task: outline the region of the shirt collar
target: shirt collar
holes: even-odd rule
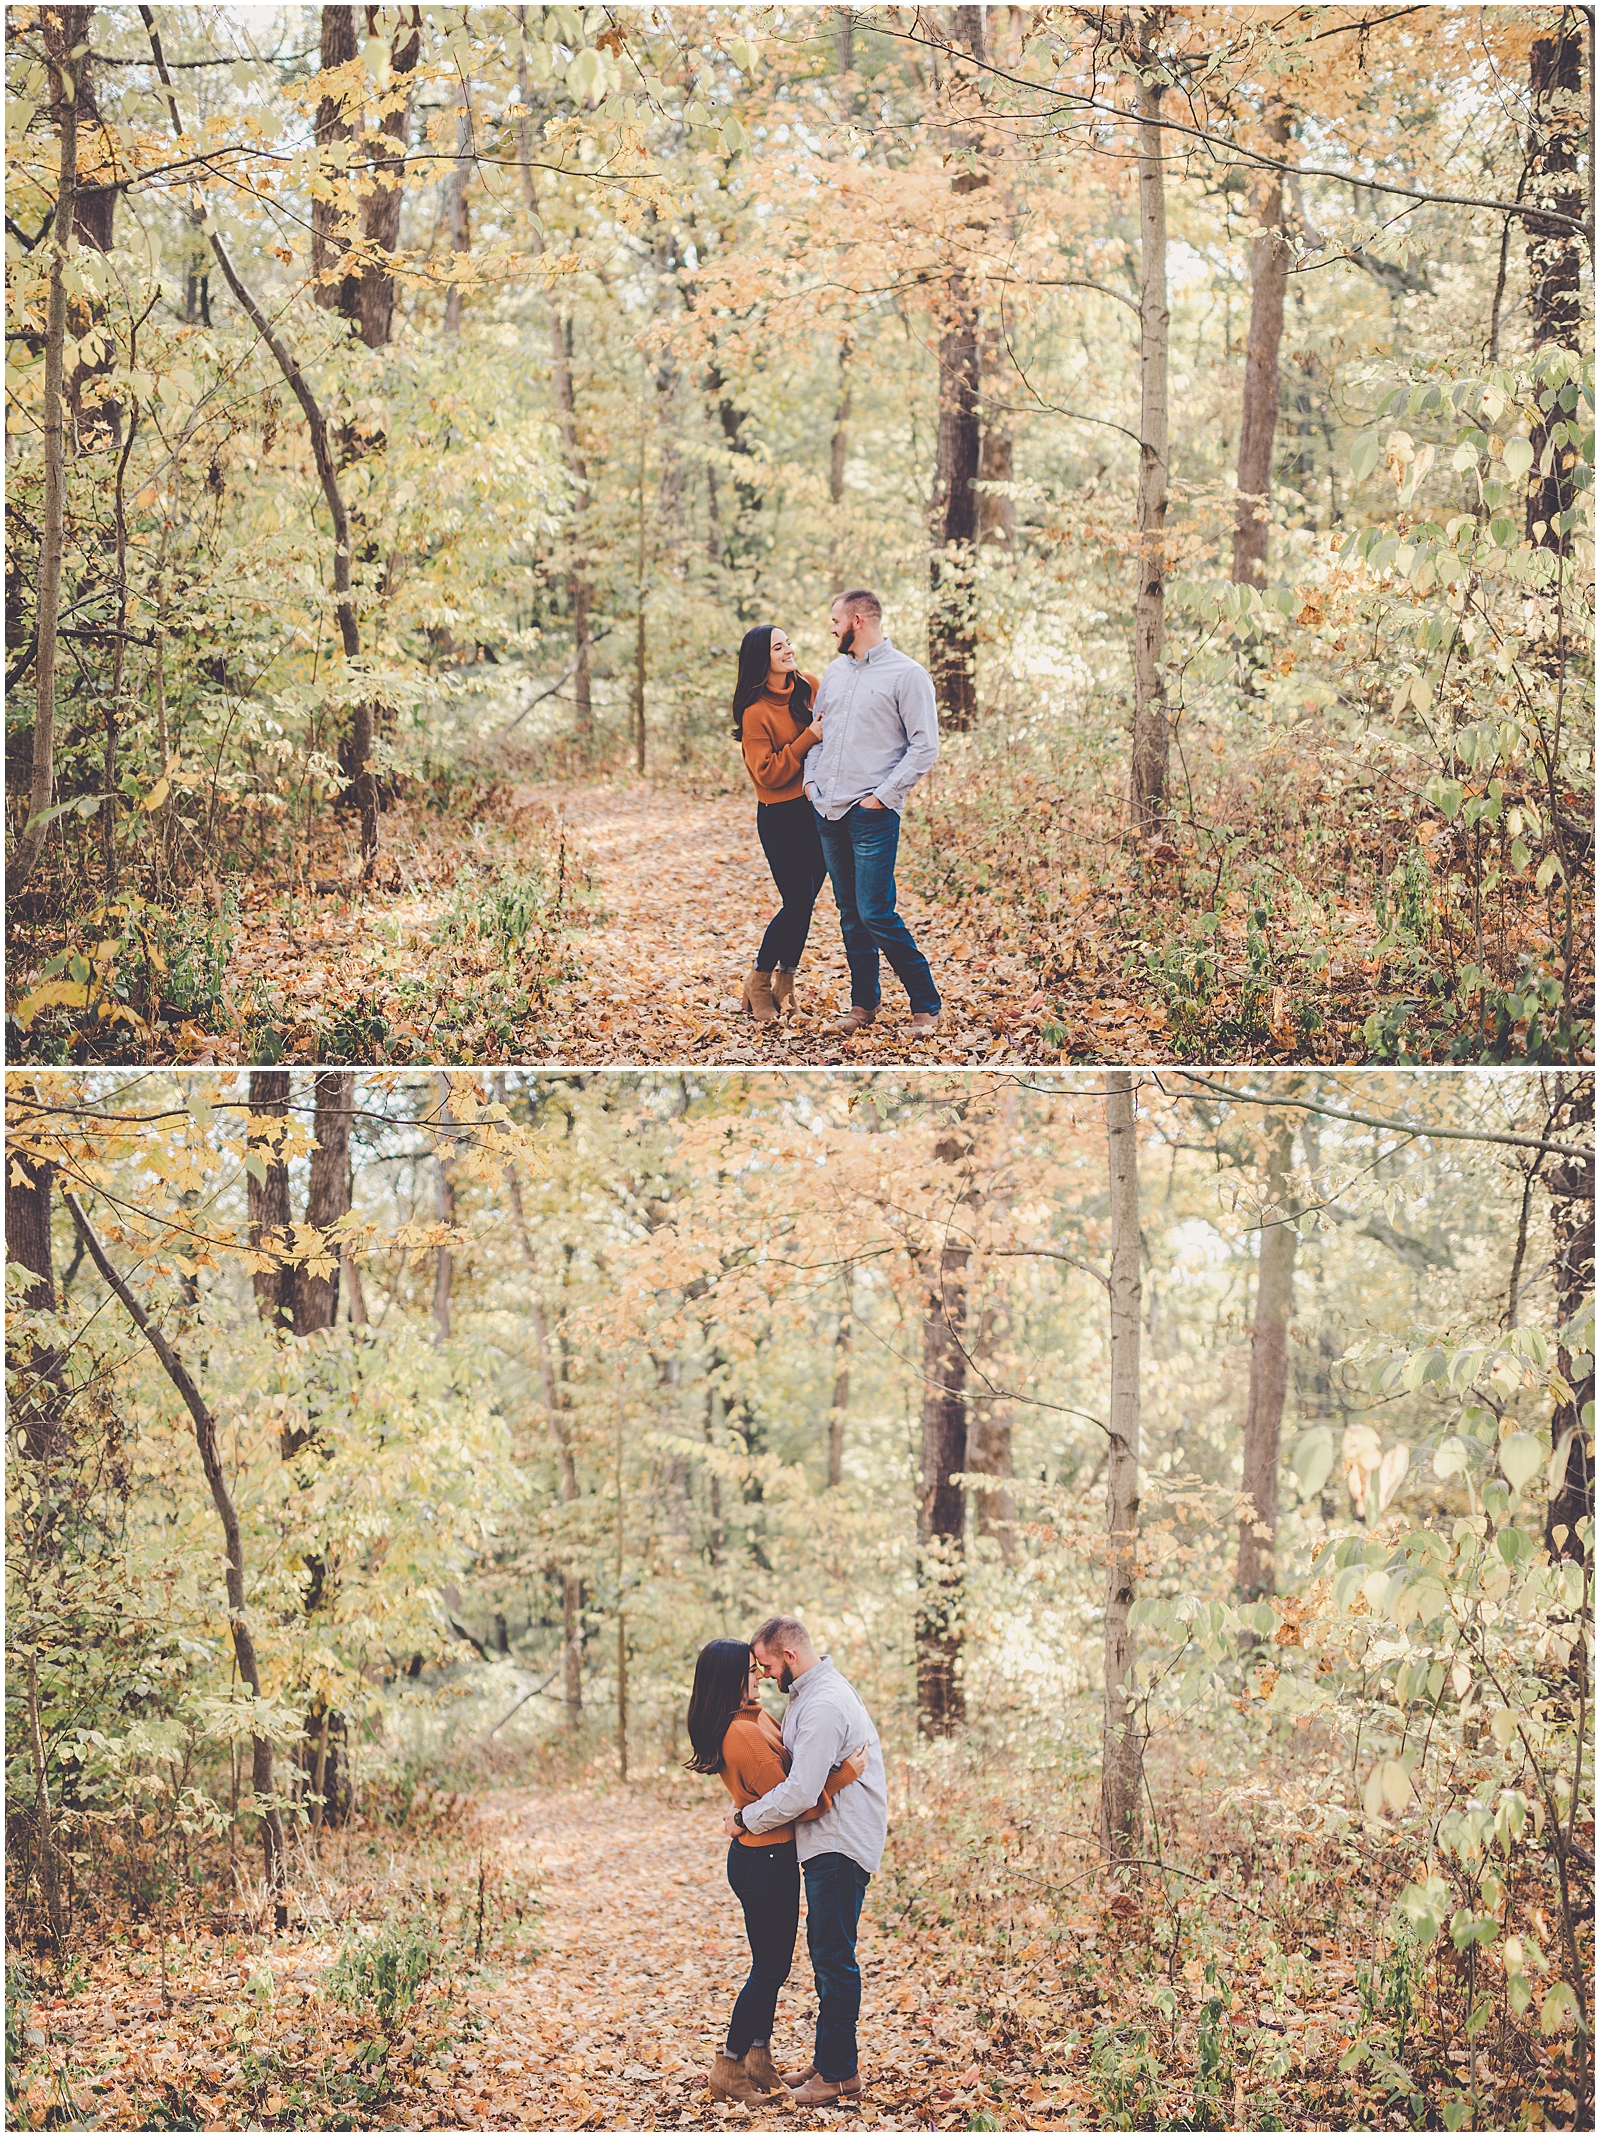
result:
[[[821,1677],[823,1673],[835,1674],[834,1667],[829,1656],[825,1655],[812,1668],[793,1680],[790,1694],[791,1698],[798,1696],[812,1681]]]
[[[885,635],[878,644],[866,651],[860,658],[858,665],[869,665],[881,654],[893,651],[892,641]]]

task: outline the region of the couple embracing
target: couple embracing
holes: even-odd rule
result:
[[[719,1775],[733,1800],[723,1824],[730,1837],[727,1878],[742,1907],[751,1955],[751,1970],[733,2008],[724,2047],[716,2054],[710,2083],[715,2097],[750,2103],[784,2091],[799,2106],[854,2102],[861,2093],[856,2032],[862,1986],[854,1947],[866,1885],[881,1863],[887,1834],[887,1781],[878,1734],[860,1698],[827,1656],[819,1655],[800,1621],[776,1615],[748,1642],[723,1638],[709,1643],[698,1655],[686,1726],[693,1750],[689,1770]],[[812,2060],[794,2073],[779,2073],[771,2047],[778,1997],[792,1965],[803,1874],[807,1908],[807,1943],[819,2002]],[[764,1676],[790,1696],[781,1731],[758,1698]]]
[[[832,603],[831,627],[839,652],[820,680],[800,673],[786,632],[763,625],[744,634],[733,701],[733,729],[758,796],[757,831],[783,905],[768,926],[743,988],[743,1006],[756,1022],[771,1022],[788,1005],[822,881],[831,879],[851,977],[851,1006],[838,1028],[854,1033],[874,1021],[880,1002],[880,952],[908,990],[913,1037],[932,1034],[942,1005],[928,963],[896,909],[895,867],[900,815],[910,790],[934,763],[939,748],[935,695],[929,672],[897,650],[882,631],[882,604],[872,591],[857,587]]]

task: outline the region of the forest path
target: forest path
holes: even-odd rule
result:
[[[1059,1058],[1041,1044],[1035,979],[1017,956],[995,956],[965,938],[961,909],[924,900],[906,888],[903,844],[898,908],[930,962],[945,1006],[933,1038],[913,1041],[906,992],[885,962],[882,1007],[875,1025],[846,1039],[831,1026],[849,1006],[849,976],[830,888],[821,891],[797,985],[795,1014],[758,1028],[738,1008],[742,982],[778,901],[756,833],[754,802],[745,794],[706,798],[640,785],[542,787],[527,792],[555,814],[580,855],[602,915],[576,942],[584,976],[555,992],[549,1007],[562,1061],[582,1065],[698,1062],[801,1064],[963,1063]]]
[[[860,2109],[797,2110],[785,2098],[746,2110],[711,2101],[706,2080],[749,1961],[740,1911],[726,1882],[721,1789],[711,1783],[703,1803],[686,1810],[638,1794],[601,1796],[519,1790],[481,1800],[477,1830],[501,1875],[534,1884],[541,1900],[536,1958],[473,1996],[485,2027],[481,2038],[448,2051],[423,2082],[399,2090],[382,2119],[388,2126],[630,2130],[668,2127],[836,2128],[849,2123],[902,2127],[945,2117],[974,2057],[977,2029],[927,2016],[934,1984],[919,1981],[916,1943],[886,1934],[881,1919],[891,1896],[883,1877],[870,1886],[858,1947],[864,1982],[861,2052],[866,2091]],[[809,2061],[816,2007],[802,1919],[794,1966],[780,2001],[773,2051],[782,2069]]]

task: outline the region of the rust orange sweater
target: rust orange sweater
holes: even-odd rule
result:
[[[803,793],[803,761],[812,744],[810,739],[800,740],[809,725],[809,717],[801,720],[793,709],[789,690],[780,697],[768,690],[743,711],[742,744],[744,759],[760,801],[771,804],[797,799]],[[813,705],[818,685],[815,677],[808,675],[803,678],[810,686]]]
[[[777,1724],[758,1701],[743,1706],[729,1724],[723,1740],[721,1776],[737,1808],[742,1808],[769,1792],[788,1774],[790,1759]],[[821,1799],[797,1822],[807,1822],[822,1815],[842,1787],[859,1778],[864,1764],[849,1758],[827,1775]],[[757,1834],[740,1834],[742,1844],[754,1847],[765,1846],[793,1839],[794,1824],[788,1824]]]

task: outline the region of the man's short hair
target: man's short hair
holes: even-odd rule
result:
[[[806,1629],[801,1622],[790,1616],[779,1615],[768,1618],[752,1637],[752,1648],[782,1649],[786,1647],[794,1649],[812,1645]]]
[[[878,596],[870,589],[856,588],[843,593],[834,598],[836,604],[842,603],[850,613],[860,613],[880,623],[882,618],[882,604]]]

